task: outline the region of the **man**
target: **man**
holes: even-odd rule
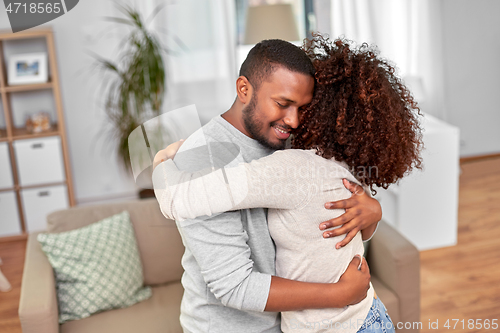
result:
[[[355,257],[338,283],[326,284],[293,281],[275,276],[275,248],[267,226],[266,209],[259,208],[228,212],[212,217],[202,217],[177,223],[186,250],[182,262],[185,272],[181,281],[185,290],[181,306],[181,324],[185,332],[281,332],[278,312],[312,308],[341,307],[357,303],[366,297],[370,277],[366,263]],[[268,40],[257,44],[250,52],[242,66],[236,83],[237,97],[230,109],[220,116],[216,117],[185,141],[174,160],[178,168],[193,171],[207,166],[199,147],[207,147],[211,165],[219,166],[248,162],[265,156],[278,149],[284,149],[291,130],[299,125],[299,110],[312,100],[314,85],[314,67],[305,53],[293,44],[279,40]],[[349,233],[343,244],[349,241],[359,229],[373,232],[381,215],[380,205],[363,192],[353,198],[336,203],[328,208],[348,208],[347,212],[338,218],[324,223],[324,229],[344,224],[341,228],[325,231],[325,237]],[[154,160],[161,160],[161,151]]]

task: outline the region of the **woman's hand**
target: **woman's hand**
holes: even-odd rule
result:
[[[340,242],[336,244],[337,250],[350,242],[358,232],[366,229],[366,235],[363,233],[363,239],[368,239],[374,231],[382,216],[382,212],[380,204],[377,200],[371,197],[364,191],[362,187],[349,181],[344,178],[344,184],[346,188],[350,190],[353,194],[351,198],[334,202],[329,202],[325,204],[325,208],[330,209],[346,209],[345,213],[336,218],[321,223],[319,227],[322,231],[332,227],[341,226],[337,229],[325,231],[322,237],[329,238],[344,234],[348,235]]]
[[[351,261],[347,269],[342,275],[337,283],[343,290],[342,297],[347,297],[347,301],[344,301],[349,305],[354,305],[366,298],[368,290],[369,290],[371,277],[369,268],[365,258],[357,254]]]
[[[178,150],[185,140],[183,139],[180,140],[171,144],[164,149],[159,151],[155,156],[153,163],[153,170],[155,169],[157,165],[164,161],[169,159],[173,159]]]

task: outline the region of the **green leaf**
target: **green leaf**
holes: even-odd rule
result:
[[[133,130],[151,117],[159,115],[166,90],[166,70],[162,55],[166,50],[161,44],[155,34],[147,29],[139,12],[130,6],[125,6],[117,3],[118,8],[126,17],[105,17],[104,19],[111,22],[132,26],[130,33],[120,44],[121,49],[117,61],[106,60],[94,54],[97,63],[104,73],[115,73],[110,83],[104,91],[105,97],[104,109],[108,119],[113,125],[114,130],[112,134],[117,144],[117,151],[126,168],[130,169],[130,159],[128,145],[128,137]]]

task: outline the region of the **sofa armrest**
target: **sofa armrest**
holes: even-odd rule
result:
[[[400,321],[404,323],[409,322],[420,322],[420,259],[418,249],[396,230],[386,223],[381,220],[377,232],[370,242],[367,259],[370,269],[371,274],[375,276],[390,289],[395,293],[399,300],[399,307]]]
[[[22,282],[19,309],[19,315],[23,333],[59,333],[58,314],[58,308],[55,281],[53,270],[39,243],[36,238],[38,233],[31,233],[28,237],[25,261]]]

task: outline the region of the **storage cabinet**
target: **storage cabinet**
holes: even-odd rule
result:
[[[22,186],[36,185],[63,182],[65,179],[60,138],[57,136],[43,138],[20,140],[14,142],[13,145],[18,167],[19,183]]]
[[[59,186],[43,187],[27,189],[21,190],[21,195],[26,225],[26,230],[28,233],[36,231],[43,231],[46,227],[46,215],[54,211],[66,208],[68,207],[68,201],[66,187],[60,184]]]
[[[73,186],[67,146],[64,117],[59,84],[53,35],[51,29],[44,28],[13,33],[0,31],[0,210],[0,241],[26,237],[29,232],[44,230],[46,226],[46,215],[53,211],[66,208],[74,205]],[[8,85],[8,75],[7,71],[9,57],[17,54],[46,52],[48,63],[48,83]],[[24,126],[24,118],[38,111],[47,111],[51,116],[51,129],[33,134]]]
[[[18,235],[22,232],[20,220],[18,211],[18,207],[16,195],[14,191],[7,191],[5,192],[0,192],[0,236],[7,236]]]
[[[11,164],[8,147],[8,144],[4,142],[0,142],[0,189],[12,188],[14,185],[11,168]]]
[[[392,225],[420,250],[426,250],[457,245],[458,221],[459,162],[459,129],[426,113],[422,120],[424,150],[422,151],[423,171],[415,170],[408,176],[402,179],[398,185],[392,185],[386,190],[377,188],[378,194],[374,197],[379,200],[382,207],[383,219]]]

